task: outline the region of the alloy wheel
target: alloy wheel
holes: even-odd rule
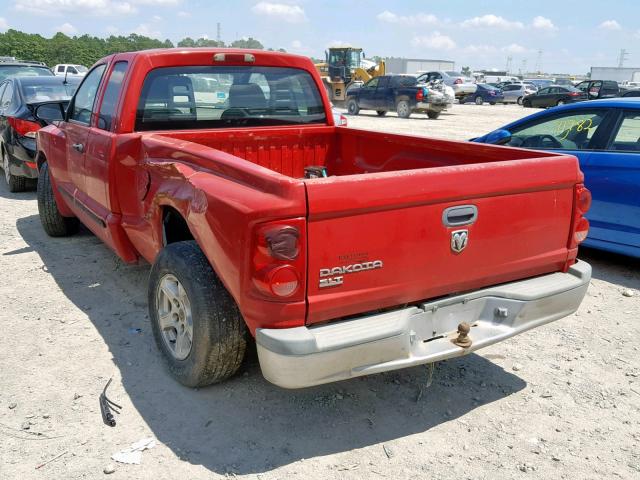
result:
[[[191,351],[193,340],[193,323],[191,305],[186,291],[178,279],[174,275],[168,274],[160,280],[156,295],[156,306],[158,314],[158,320],[163,339],[170,353],[178,360],[183,360],[187,358]]]

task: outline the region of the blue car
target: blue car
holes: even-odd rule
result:
[[[473,93],[468,95],[460,100],[460,103],[474,102],[478,105],[482,105],[485,101],[492,105],[504,102],[504,96],[501,90],[491,85],[481,83],[476,85],[476,91]]]
[[[585,176],[585,184],[592,194],[593,200],[587,218],[591,225],[588,238],[582,245],[640,258],[640,98],[618,98],[577,103],[554,108],[540,112],[514,122],[472,141],[543,150],[552,150],[575,155]]]

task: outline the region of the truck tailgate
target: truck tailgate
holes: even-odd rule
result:
[[[540,158],[323,178],[306,181],[308,201],[308,309],[307,324],[315,323],[380,309],[560,270],[564,267],[568,254],[567,248],[574,197],[574,186],[582,180],[576,158],[568,155],[545,156]],[[477,215],[471,223],[464,225],[445,225],[468,220],[475,208]],[[468,207],[457,210],[444,211],[455,206]]]

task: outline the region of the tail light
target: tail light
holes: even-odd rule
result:
[[[459,78],[457,79],[452,83],[457,84],[461,84],[463,83],[462,79]]]
[[[568,242],[569,256],[565,265],[565,272],[574,263],[576,258],[578,245],[584,241],[587,237],[589,229],[589,222],[584,216],[588,211],[591,205],[592,197],[590,191],[582,184],[577,184],[574,189],[574,203],[573,214]]]
[[[581,92],[570,92],[569,94],[570,96],[575,97],[581,95]]]
[[[18,135],[30,138],[35,138],[35,132],[41,128],[41,126],[39,123],[21,119],[13,117],[7,117],[8,122]]]
[[[258,294],[271,300],[296,301],[304,300],[305,290],[305,265],[306,261],[305,240],[305,218],[298,218],[279,222],[274,222],[261,225],[256,229],[252,262],[252,283]]]
[[[423,88],[419,88],[416,93],[416,99],[418,102],[422,102],[424,99],[425,93],[424,95],[424,90]]]

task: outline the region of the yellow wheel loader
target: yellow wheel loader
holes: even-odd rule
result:
[[[342,47],[333,47],[325,52],[326,57],[325,62],[316,64],[329,98],[335,105],[339,105],[346,100],[346,90],[353,84],[357,82],[366,82],[374,77],[380,76],[385,74],[385,64],[382,60],[377,63],[373,61],[364,59],[362,48],[358,48],[347,46]]]

